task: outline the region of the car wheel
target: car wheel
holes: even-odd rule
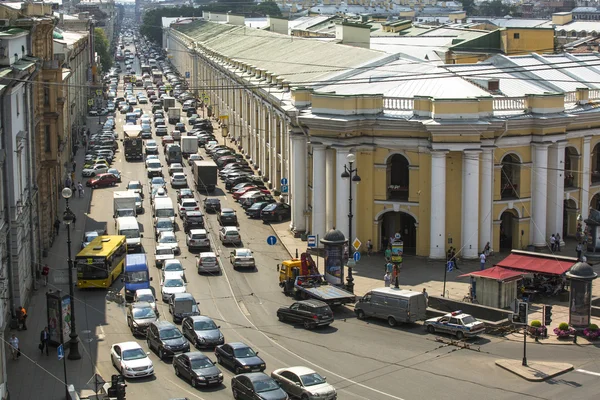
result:
[[[392,317],[388,317],[388,320],[387,320],[390,327],[394,327],[398,324],[397,323],[396,319]]]
[[[193,388],[197,388],[198,384],[197,383],[196,378],[192,378],[191,381],[191,385]]]
[[[222,365],[223,364],[222,361],[221,357],[218,355],[216,355],[216,357],[217,363]]]
[[[236,388],[232,389],[233,398],[237,400],[238,398],[239,400],[239,395],[237,390],[235,389]]]
[[[360,310],[357,310],[356,313],[358,319],[361,320],[365,319],[365,315],[364,311]]]
[[[458,340],[462,340],[464,337],[464,335],[462,331],[458,331],[456,334],[456,336]]]
[[[174,370],[175,374],[178,378],[180,375],[180,374],[179,370],[175,365]]]
[[[283,314],[279,314],[278,317],[279,321],[281,322],[285,322],[285,318]]]
[[[312,329],[312,324],[309,322],[311,321],[305,320],[303,323],[304,328],[308,330]]]
[[[163,360],[165,355],[164,352],[164,351],[161,347],[158,352],[158,355],[161,360]]]
[[[428,332],[433,334],[434,332],[435,334],[435,329],[432,325],[428,325],[427,328],[427,330]]]
[[[97,189],[99,187],[97,185],[93,185],[92,187],[93,189]]]
[[[94,177],[97,175],[94,173],[93,173],[89,176]]]
[[[278,222],[282,222],[283,220],[283,216],[282,215],[278,215],[278,219],[277,217]]]
[[[301,396],[301,400],[309,400],[309,399],[308,395],[304,394]]]

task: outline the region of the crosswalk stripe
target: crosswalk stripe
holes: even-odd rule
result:
[[[576,372],[578,372],[590,375],[596,376],[600,376],[600,373],[596,372],[589,371],[581,369],[576,369]]]

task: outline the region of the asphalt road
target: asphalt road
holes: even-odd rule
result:
[[[330,328],[307,331],[298,326],[280,323],[274,314],[279,306],[291,304],[292,300],[284,296],[278,286],[276,264],[287,258],[286,250],[279,244],[269,246],[265,239],[274,233],[269,225],[247,219],[240,208],[223,190],[219,196],[223,205],[237,209],[243,246],[253,250],[258,267],[255,272],[235,272],[226,258],[232,248],[222,246],[217,239],[218,224],[214,215],[207,216],[207,225],[214,251],[219,254],[223,274],[216,276],[197,275],[195,268],[195,255],[186,250],[184,233],[180,230],[176,234],[183,252],[179,258],[186,267],[187,289],[199,302],[202,314],[212,317],[220,325],[227,342],[242,341],[252,346],[267,363],[267,373],[284,366],[303,365],[317,370],[337,388],[340,399],[422,399],[461,398],[512,399],[525,396],[532,398],[559,398],[576,394],[578,398],[591,398],[600,392],[597,376],[589,373],[600,373],[600,365],[596,362],[598,351],[595,347],[557,346],[529,346],[529,359],[569,362],[589,372],[571,372],[547,383],[533,384],[520,379],[493,365],[497,358],[522,358],[521,343],[486,337],[476,340],[480,351],[467,350],[438,343],[418,325],[390,329],[384,322],[356,320],[350,308],[336,312],[336,320]],[[80,337],[95,359],[98,372],[105,378],[116,372],[110,361],[110,345],[124,341],[137,340],[146,349],[145,340],[134,339],[127,327],[124,308],[105,301],[105,291],[78,291],[77,297],[85,303],[83,310],[85,317],[79,317]],[[154,379],[128,380],[127,398],[158,400],[180,397],[192,399],[232,399],[230,383],[233,373],[223,368],[224,384],[220,387],[196,390],[185,381],[176,377],[170,362],[161,361],[151,352],[156,372]],[[113,166],[122,171],[123,183],[115,188],[95,189],[88,219],[108,222],[109,232],[114,232],[112,213],[112,191],[124,189],[128,181],[137,180],[148,183],[143,162],[125,162],[121,147]],[[159,294],[160,271],[153,267],[154,242],[149,197],[146,190],[144,202],[146,212],[138,217],[144,233],[143,244],[148,255],[154,289]],[[171,320],[167,307],[159,300],[161,318]],[[124,116],[117,114],[117,130],[121,132]],[[169,195],[176,205],[175,191],[169,187]],[[166,163],[161,149],[160,156],[167,177]],[[191,170],[185,166],[190,185],[192,181]],[[136,59],[135,67],[139,76],[140,66]],[[150,106],[141,105],[149,114]],[[215,360],[211,350],[208,355]]]

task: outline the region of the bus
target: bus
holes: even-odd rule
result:
[[[77,287],[81,289],[90,288],[109,288],[117,278],[124,270],[124,262],[127,252],[126,237],[121,235],[103,235],[97,237],[88,245],[77,254],[75,261],[75,265],[77,269]]]
[[[152,79],[154,83],[158,85],[159,82],[162,82],[163,78],[162,72],[161,72],[157,70],[152,70]]]

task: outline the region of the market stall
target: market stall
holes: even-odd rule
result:
[[[505,308],[510,306],[512,302],[517,296],[520,285],[519,283],[523,277],[522,272],[512,270],[496,266],[494,267],[461,275],[459,277],[470,277],[472,294],[479,304],[496,308]]]

